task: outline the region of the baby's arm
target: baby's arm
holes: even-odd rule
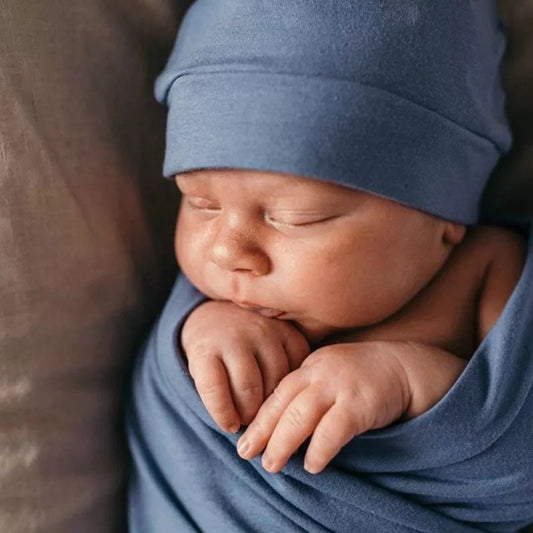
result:
[[[503,309],[519,279],[524,265],[526,253],[526,246],[525,239],[515,232],[501,228],[487,227],[482,236],[482,244],[490,252],[485,272],[483,285],[479,299],[478,314],[478,344],[484,338],[498,319]]]
[[[371,341],[366,342],[339,344],[322,347],[310,355],[299,368],[286,376],[264,404],[238,443],[238,453],[245,459],[251,459],[264,449],[263,466],[272,473],[280,471],[290,457],[308,437],[312,436],[305,458],[305,468],[312,473],[319,473],[349,440],[366,431],[384,427],[402,418],[407,419],[419,415],[437,403],[451,387],[468,363],[464,360],[438,348],[422,344],[402,341]]]
[[[264,317],[253,311],[248,311],[228,302],[208,301],[195,309],[185,321],[181,334],[181,341],[188,363],[189,370],[201,398],[209,413],[223,431],[236,432],[241,424],[249,424],[265,399],[288,373],[298,367],[309,353],[309,346],[304,336],[290,323]]]

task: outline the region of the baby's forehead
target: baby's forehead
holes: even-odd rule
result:
[[[300,196],[312,196],[321,199],[327,200],[332,197],[346,197],[356,195],[371,195],[369,193],[338,184],[315,177],[252,169],[221,168],[213,169],[199,169],[176,175],[176,181],[181,189],[186,188],[203,188],[224,191],[230,189],[235,193],[248,193],[260,195],[268,194],[272,197],[287,195]]]

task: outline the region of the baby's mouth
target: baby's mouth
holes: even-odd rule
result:
[[[234,301],[235,304],[244,309],[256,312],[267,318],[279,318],[283,315],[285,315],[285,312],[280,310],[271,308],[259,307],[249,303],[245,302],[240,302]]]
[[[265,308],[257,308],[252,310],[260,314],[265,317],[270,318],[281,318],[281,316],[285,314],[283,311],[275,310],[277,309]]]

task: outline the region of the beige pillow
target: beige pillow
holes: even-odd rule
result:
[[[165,111],[152,99],[153,81],[168,56],[185,3],[175,0],[57,0],[49,2],[2,0],[0,10],[0,532],[69,532],[116,533],[124,528],[125,447],[122,434],[122,410],[127,371],[134,352],[164,300],[176,271],[172,250],[172,236],[177,203],[175,187],[161,178]]]

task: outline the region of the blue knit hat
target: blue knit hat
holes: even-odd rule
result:
[[[476,222],[482,189],[499,158],[510,146],[510,136],[506,121],[500,71],[505,42],[494,0],[248,0],[197,0],[187,12],[167,66],[156,82],[156,97],[169,106],[164,174],[169,176],[192,169],[226,167],[266,170],[312,177],[368,191],[444,218],[468,224]]]

